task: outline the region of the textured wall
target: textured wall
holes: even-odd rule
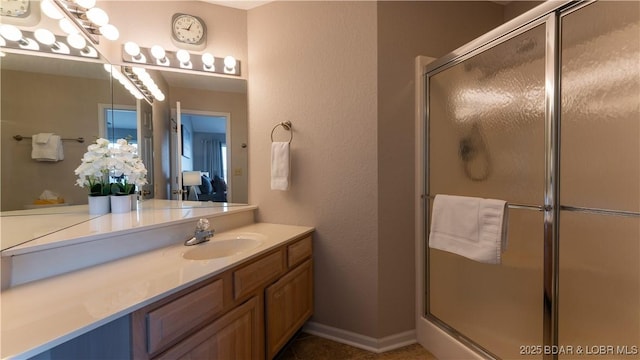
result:
[[[440,56],[502,23],[504,9],[500,5],[482,2],[401,2],[359,3],[277,2],[248,11],[248,43],[251,76],[249,80],[250,156],[250,202],[258,205],[260,221],[316,225],[316,322],[375,338],[380,338],[413,329],[415,320],[414,304],[413,165],[413,62],[416,55]],[[284,120],[292,120],[294,129],[292,190],[284,193],[269,190],[269,134],[274,124]]]
[[[378,212],[378,255],[380,336],[384,337],[413,328],[415,323],[415,267],[414,200],[418,194],[414,194],[414,62],[416,56],[423,55],[438,58],[494,28],[502,23],[503,7],[494,3],[478,1],[459,1],[449,2],[427,1],[386,1],[378,3],[378,152],[378,191],[379,195]]]
[[[323,324],[369,336],[377,336],[378,289],[377,280],[378,245],[377,224],[377,163],[376,159],[377,123],[376,71],[377,65],[376,40],[376,2],[275,2],[248,11],[248,38],[250,71],[249,84],[249,166],[250,170],[249,201],[259,206],[258,221],[315,226],[315,311],[314,320]],[[286,192],[270,190],[270,134],[274,125],[285,120],[293,122],[291,189]],[[280,128],[275,134],[276,140],[286,139],[288,134]]]

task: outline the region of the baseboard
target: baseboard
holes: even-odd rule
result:
[[[310,334],[331,340],[352,346],[375,353],[382,353],[416,343],[416,331],[412,330],[396,334],[382,338],[375,338],[366,336],[341,329],[313,322],[307,322],[304,327],[303,331]]]

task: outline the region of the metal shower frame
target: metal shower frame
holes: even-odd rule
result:
[[[429,200],[434,196],[430,192],[429,146],[430,125],[429,120],[429,77],[436,74],[540,25],[544,25],[546,32],[545,59],[545,181],[543,206],[510,203],[510,207],[537,211],[542,211],[544,215],[544,254],[543,277],[544,296],[543,303],[543,346],[558,346],[559,251],[559,222],[560,210],[636,217],[640,217],[640,213],[579,207],[561,206],[559,198],[560,160],[560,70],[561,18],[595,1],[595,0],[577,1],[547,2],[518,17],[427,65],[423,73],[423,83],[425,94],[423,113],[424,135],[424,182],[421,197],[421,205],[424,215],[422,233],[422,241],[424,245],[424,287],[422,316],[485,358],[494,359],[498,357],[449,325],[430,312],[429,287],[429,249],[427,241],[427,232],[429,228]],[[544,359],[557,359],[557,354],[544,354]]]

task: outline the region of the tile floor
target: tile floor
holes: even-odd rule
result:
[[[384,353],[378,354],[305,333],[300,331],[285,347],[274,359],[279,360],[374,360],[437,360],[432,354],[418,344],[411,345]]]

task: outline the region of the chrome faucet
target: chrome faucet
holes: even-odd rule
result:
[[[199,219],[197,223],[195,232],[194,237],[185,241],[184,246],[190,246],[202,243],[210,240],[211,237],[213,237],[215,230],[209,230],[209,221],[206,219]]]

